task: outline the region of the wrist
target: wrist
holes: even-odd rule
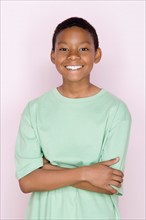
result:
[[[83,166],[83,167],[78,168],[80,169],[80,177],[81,181],[88,181],[87,175],[88,177],[87,172],[88,167],[87,166]]]

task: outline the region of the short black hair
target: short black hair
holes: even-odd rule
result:
[[[97,34],[95,29],[89,22],[82,18],[78,17],[73,17],[69,18],[65,20],[59,24],[58,25],[55,30],[53,35],[52,42],[52,48],[53,52],[55,50],[55,46],[56,40],[58,34],[65,29],[75,26],[79,27],[87,31],[91,34],[91,36],[93,39],[95,50],[96,51],[99,47],[99,42]]]

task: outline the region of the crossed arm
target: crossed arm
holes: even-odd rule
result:
[[[63,168],[56,166],[51,165],[45,158],[43,158],[44,166],[40,169],[38,169],[25,176],[19,180],[20,187],[23,192],[26,193],[37,191],[47,191],[56,189],[67,186],[71,186],[77,188],[94,192],[109,194],[116,194],[117,190],[112,187],[113,186],[120,188],[123,181],[123,173],[119,170],[110,167],[115,164],[119,161],[119,158],[117,158],[110,160],[91,165],[92,166],[87,166],[76,168]]]

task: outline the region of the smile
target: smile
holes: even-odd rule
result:
[[[66,69],[71,70],[77,70],[83,68],[83,66],[81,65],[77,66],[65,66]]]

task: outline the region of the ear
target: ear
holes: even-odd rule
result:
[[[101,59],[102,55],[102,52],[100,48],[99,48],[96,50],[94,63],[98,63]]]
[[[50,56],[52,63],[55,64],[55,51],[52,50]]]

